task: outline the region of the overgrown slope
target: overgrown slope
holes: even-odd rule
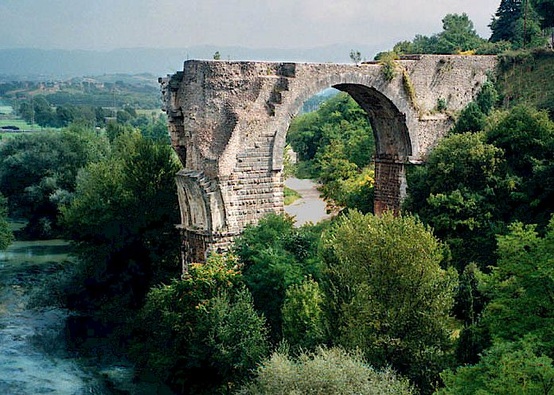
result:
[[[511,52],[499,56],[498,79],[497,87],[502,98],[505,106],[512,107],[517,104],[525,103],[540,109],[546,109],[549,113],[551,118],[554,118],[554,52],[549,50],[537,50],[532,52]]]

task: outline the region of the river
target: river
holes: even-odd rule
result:
[[[289,188],[294,190],[300,194],[302,198],[297,200],[293,203],[285,207],[285,212],[290,215],[295,217],[295,226],[301,226],[309,222],[316,223],[325,219],[331,218],[333,214],[327,212],[325,201],[320,198],[320,194],[317,188],[317,183],[312,180],[306,179],[289,178],[285,180],[285,185]]]
[[[133,382],[134,370],[128,363],[116,361],[110,364],[98,365],[94,359],[84,358],[69,350],[65,336],[65,323],[70,311],[55,307],[31,308],[28,303],[31,298],[40,297],[41,286],[45,278],[57,271],[68,258],[69,246],[67,242],[60,240],[47,240],[45,241],[16,241],[5,251],[0,251],[0,395],[26,395],[45,394],[68,395],[154,394],[161,393],[158,383]],[[170,394],[165,387],[163,393]]]

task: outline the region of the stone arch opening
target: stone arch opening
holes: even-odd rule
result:
[[[351,83],[330,83],[326,81],[320,82],[300,93],[287,110],[289,117],[283,125],[283,130],[277,130],[276,139],[273,155],[274,161],[274,170],[282,169],[282,157],[288,131],[294,115],[299,112],[306,100],[325,89],[332,88],[349,94],[353,99],[367,114],[375,141],[375,150],[374,159],[376,180],[374,210],[378,214],[386,210],[399,211],[401,202],[406,194],[405,167],[413,153],[412,142],[409,132],[405,113],[400,110],[387,95],[376,88],[367,84],[357,82]]]

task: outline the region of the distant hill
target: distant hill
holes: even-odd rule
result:
[[[198,46],[185,48],[167,49],[145,48],[121,49],[108,51],[62,50],[48,50],[23,48],[19,49],[0,49],[0,79],[35,79],[66,78],[81,76],[123,73],[129,74],[150,73],[161,76],[181,70],[183,61],[190,59],[211,59],[216,51],[220,52],[222,60],[256,60],[279,61],[312,62],[350,62],[349,54],[351,49],[359,50],[364,58],[371,59],[379,49],[374,46],[354,45],[336,45],[323,47],[303,49],[256,49],[237,47]]]

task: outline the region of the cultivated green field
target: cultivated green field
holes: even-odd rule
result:
[[[0,128],[4,126],[15,126],[21,129],[22,130],[42,130],[42,128],[38,125],[31,125],[26,122],[26,121],[13,117],[15,118],[5,119],[0,119]]]

